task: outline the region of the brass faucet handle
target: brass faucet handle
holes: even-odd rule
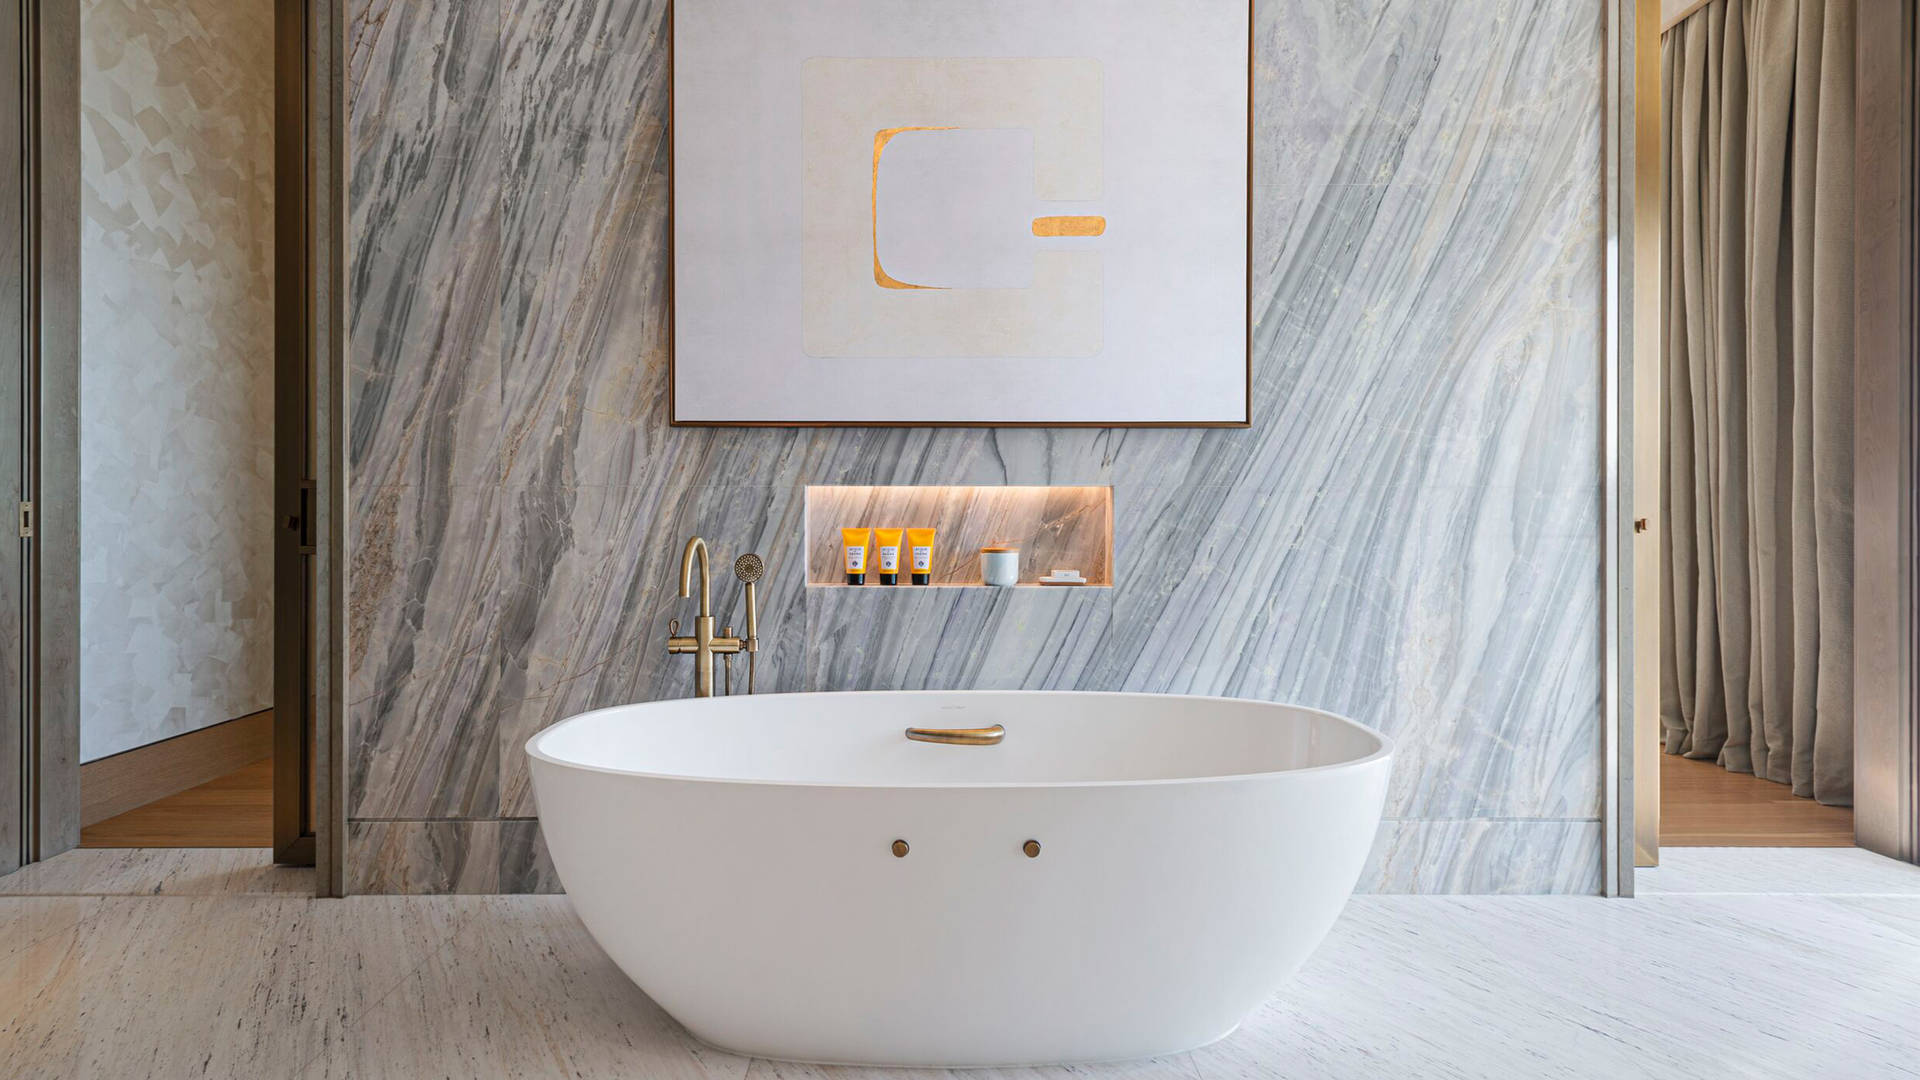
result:
[[[679,635],[680,623],[678,619],[671,619],[668,624],[669,636],[667,642],[667,650],[671,656],[698,653],[698,641],[696,637]]]
[[[996,724],[986,728],[951,729],[908,727],[905,732],[907,738],[914,741],[955,745],[998,745],[1005,737],[1005,729],[1002,725]]]

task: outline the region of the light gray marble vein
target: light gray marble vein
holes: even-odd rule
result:
[[[472,821],[429,820],[425,821],[353,821],[349,823],[348,848],[364,854],[349,864],[348,895],[441,893],[482,894],[499,891],[499,836],[502,823],[496,820]]]
[[[501,133],[498,103],[500,0],[438,0],[430,3],[371,4],[353,9],[349,123],[350,240],[348,357],[350,370],[349,705],[353,742],[348,749],[349,817],[486,817],[497,812],[497,755],[492,751],[491,673],[485,661],[497,595],[500,431]]]
[[[1662,896],[1620,901],[1583,897],[1356,897],[1300,972],[1227,1038],[1191,1053],[1148,1062],[966,1073],[814,1067],[745,1059],[699,1045],[610,963],[560,897],[358,897],[346,899],[168,894],[80,898],[0,897],[0,1044],[9,1077],[255,1077],[673,1078],[679,1080],[911,1080],[922,1076],[1024,1080],[1488,1078],[1696,1080],[1700,1078],[1920,1077],[1920,897],[1761,894]]]
[[[717,615],[740,621],[726,563],[745,549],[764,555],[762,686],[782,690],[925,686],[1113,689],[1241,695],[1325,707],[1383,728],[1401,747],[1367,887],[1383,890],[1591,891],[1598,886],[1601,793],[1599,459],[1601,20],[1592,4],[1259,0],[1255,19],[1254,424],[1250,430],[673,429],[666,425],[666,89],[664,0],[362,2],[353,17],[353,465],[351,814],[369,839],[349,852],[360,882],[552,888],[524,820],[535,814],[520,746],[542,727],[586,708],[688,693],[692,672],[661,651],[666,621],[692,610],[673,596],[679,546],[695,532],[714,543]],[[1050,483],[1114,485],[1116,587],[1105,593],[887,595],[803,588],[801,520],[805,484]],[[387,839],[386,822],[430,843]]]
[[[1530,894],[1554,893],[1591,895],[1600,892],[1602,868],[1592,854],[1601,842],[1601,823],[1587,820],[1495,820],[1473,818],[1449,820],[1388,819],[1383,823],[1357,887],[1360,892],[1403,893]]]

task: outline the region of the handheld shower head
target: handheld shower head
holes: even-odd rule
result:
[[[755,672],[759,647],[757,628],[757,604],[755,594],[755,583],[761,579],[766,571],[762,557],[753,553],[745,553],[734,562],[734,571],[738,580],[743,582],[746,608],[746,646],[748,666],[747,693],[752,694],[755,688]]]
[[[748,553],[740,556],[734,563],[734,571],[738,580],[750,585],[758,581],[764,575],[765,567],[762,558],[756,554]]]

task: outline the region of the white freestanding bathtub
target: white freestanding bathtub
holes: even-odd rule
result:
[[[700,1040],[746,1055],[816,1062],[948,1066],[1055,1063],[1149,1057],[1222,1038],[1304,962],[1339,913],[1362,868],[1381,816],[1392,751],[1384,735],[1318,710],[1238,700],[1131,694],[1028,692],[888,692],[744,696],[631,705],[574,716],[526,743],[543,832],[556,870],[584,924],[617,965]],[[951,745],[907,740],[904,728],[989,728],[1005,727],[998,745]]]

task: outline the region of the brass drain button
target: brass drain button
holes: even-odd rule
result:
[[[892,842],[891,849],[894,856],[903,858],[908,855],[910,848],[909,843],[902,839],[897,839]]]
[[[1041,852],[1041,844],[1036,840],[1030,839],[1024,843],[1022,849],[1026,856],[1030,858],[1037,858]]]

